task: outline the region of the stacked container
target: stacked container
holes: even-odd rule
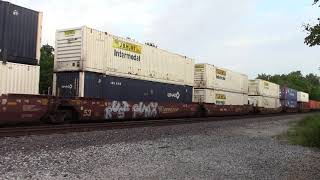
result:
[[[141,44],[129,38],[123,38],[112,35],[108,33],[84,27],[62,30],[58,30],[56,34],[56,51],[54,71],[54,94],[58,96],[67,97],[76,97],[105,98],[110,100],[125,101],[148,101],[171,102],[179,102],[188,103],[192,102],[194,63],[192,59],[160,49],[153,45],[149,44]]]
[[[208,103],[220,105],[243,105],[248,104],[248,76],[243,74],[232,71],[222,68],[217,67],[209,64],[195,64],[194,87],[194,91],[193,102],[200,103]]]
[[[3,94],[11,93],[28,94],[38,94],[39,78],[40,67],[39,67],[41,39],[42,13],[12,4],[4,1],[0,1],[0,74],[1,72],[0,81],[0,93]]]
[[[281,98],[281,103],[282,107],[289,109],[297,109],[298,107],[298,91],[287,87],[282,87],[281,89],[281,93],[280,93],[281,95],[280,100]]]
[[[277,111],[281,106],[280,99],[280,86],[276,84],[264,80],[258,79],[254,80],[250,80],[249,85],[249,103],[256,107],[260,109],[265,109]]]
[[[297,94],[297,98],[299,109],[302,112],[306,112],[310,110],[310,107],[308,106],[309,98],[309,94],[304,92],[298,92]]]

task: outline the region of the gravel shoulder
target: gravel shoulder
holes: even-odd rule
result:
[[[284,141],[280,141],[274,137],[288,130],[290,124],[298,121],[306,115],[288,115],[290,116],[267,117],[259,118],[177,125],[157,127],[150,127],[89,132],[22,137],[18,138],[0,138],[0,179],[320,179],[320,150],[291,145]]]

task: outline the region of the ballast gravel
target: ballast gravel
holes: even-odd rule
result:
[[[269,117],[188,124],[156,127],[148,127],[64,134],[34,136],[15,138],[0,138],[0,179],[275,179],[320,179],[320,150],[292,145],[276,137],[287,130],[289,125],[300,120],[304,115],[288,115],[290,116]]]

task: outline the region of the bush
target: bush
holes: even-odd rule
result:
[[[310,147],[316,147],[320,148],[320,114],[316,114],[316,115],[309,116],[305,118],[305,119],[298,123],[292,128],[290,129],[288,133],[289,141],[293,143],[293,144],[297,144]]]

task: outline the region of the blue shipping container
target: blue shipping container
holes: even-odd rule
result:
[[[64,72],[62,73],[56,73],[56,95],[63,97],[79,97],[81,93],[79,92],[84,92],[84,97],[95,98],[101,98],[110,100],[123,101],[149,101],[163,102],[186,103],[192,103],[193,87],[189,86],[177,85],[141,80],[118,77],[111,76],[90,72],[84,72],[84,81],[82,84],[79,72]]]
[[[298,108],[298,102],[297,101],[287,100],[281,100],[281,103],[282,107],[289,108]]]
[[[298,91],[287,87],[281,87],[281,91],[280,98],[282,100],[297,101],[297,95]]]

